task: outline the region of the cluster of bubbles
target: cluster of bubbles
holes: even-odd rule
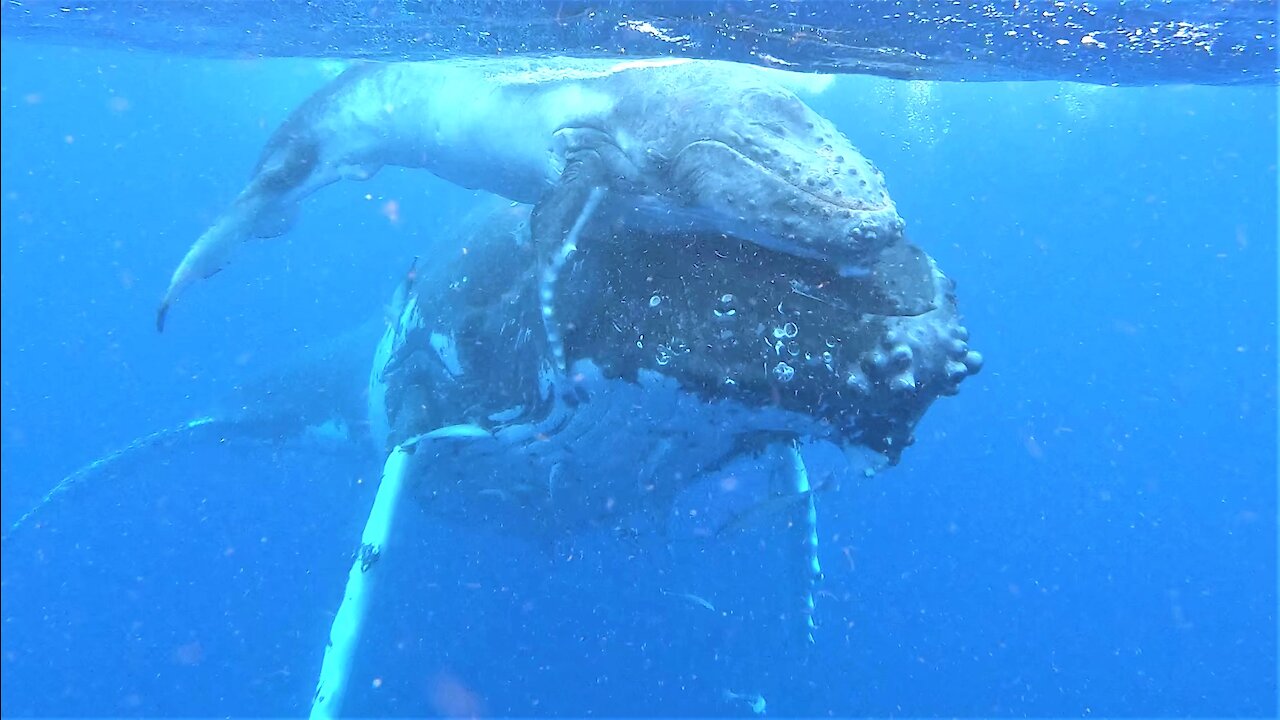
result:
[[[901,126],[906,144],[933,147],[949,132],[949,120],[935,112],[937,101],[935,95],[936,83],[930,81],[912,80],[907,82],[893,81],[878,83],[875,91],[881,107],[893,108],[893,113],[902,119]]]

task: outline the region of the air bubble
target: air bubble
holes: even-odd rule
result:
[[[714,310],[714,315],[718,318],[731,317],[736,315],[736,309],[731,306],[735,299],[733,294],[726,293],[720,296],[718,305]]]
[[[662,300],[659,294],[654,294],[649,301],[649,305],[651,308],[658,307],[661,303]]]
[[[781,383],[788,383],[794,378],[795,374],[794,368],[786,362],[779,362],[774,367],[772,371],[774,378]]]

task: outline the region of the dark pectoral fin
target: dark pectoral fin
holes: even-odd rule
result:
[[[562,371],[567,369],[563,330],[556,317],[556,287],[559,275],[569,257],[575,252],[579,236],[607,191],[599,169],[598,155],[589,152],[587,161],[572,160],[567,166],[558,183],[535,205],[531,219],[532,240],[538,257],[540,308],[549,349],[557,368]]]
[[[171,304],[167,301],[162,301],[157,309],[156,318],[156,326],[157,332],[162,333],[164,332],[167,315]]]
[[[574,224],[582,214],[594,189],[604,186],[598,163],[590,160],[573,160],[568,163],[559,180],[534,206],[530,222],[531,235],[536,248],[544,254],[558,248]]]
[[[864,313],[891,316],[918,316],[936,309],[937,305],[936,290],[932,264],[926,253],[911,243],[900,241],[882,251],[866,276],[854,280],[861,288],[861,297],[867,305],[859,308]]]

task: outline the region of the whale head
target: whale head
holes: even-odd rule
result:
[[[506,527],[574,524],[665,503],[721,462],[789,438],[828,441],[850,455],[871,454],[882,464],[896,462],[921,416],[939,396],[951,395],[980,362],[960,325],[949,283],[924,255],[938,308],[915,317],[868,314],[866,288],[821,264],[718,235],[659,234],[603,215],[585,226],[580,250],[566,267],[553,302],[563,323],[568,372],[558,375],[541,321],[536,262],[527,234],[527,208],[506,208],[461,241],[472,251],[425,270],[397,324],[386,331],[371,378],[372,425],[381,426],[390,446],[426,434],[445,444],[418,453],[430,466],[426,476],[464,478],[446,485],[425,485],[433,508],[455,518],[502,511]]]
[[[671,67],[663,93],[672,107],[669,112],[654,113],[633,100],[623,100],[616,114],[638,127],[636,135],[650,151],[650,162],[664,168],[665,191],[685,212],[712,219],[712,229],[796,257],[819,261],[844,277],[867,276],[885,251],[903,242],[905,225],[888,193],[883,175],[832,123],[815,112],[795,94],[757,71],[722,69],[711,76],[698,64]],[[914,315],[930,310],[933,297],[929,273],[920,271],[909,286],[900,282],[893,290],[899,314]],[[716,87],[708,87],[708,77],[715,78]]]

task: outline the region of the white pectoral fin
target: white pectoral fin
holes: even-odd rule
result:
[[[228,260],[234,247],[246,237],[244,219],[237,217],[234,209],[202,234],[189,249],[172,276],[168,287],[157,310],[156,326],[158,332],[163,332],[169,308],[181,293],[189,286],[220,271]]]
[[[167,313],[171,305],[185,288],[222,270],[240,243],[252,238],[269,238],[278,237],[288,231],[295,221],[300,202],[313,192],[344,177],[341,168],[335,169],[315,161],[314,148],[302,144],[277,151],[271,162],[264,164],[226,212],[193,244],[174,273],[157,312],[157,330],[163,332]],[[365,178],[377,171],[377,166],[360,166],[358,175]]]
[[[382,573],[377,563],[391,541],[394,522],[408,484],[414,439],[396,446],[387,457],[379,485],[361,537],[361,543],[353,557],[342,600],[332,622],[310,713],[311,718],[335,718],[339,716],[352,672],[355,655],[361,638],[376,582]]]
[[[157,330],[163,332],[167,312],[171,305],[186,288],[217,273],[225,267],[240,244],[249,239],[277,237],[287,231],[296,217],[298,202],[292,198],[282,199],[264,192],[255,184],[246,189],[223,215],[208,229],[192,245],[171,277],[170,283],[157,311]]]

